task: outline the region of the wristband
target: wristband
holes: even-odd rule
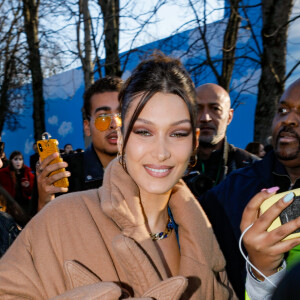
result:
[[[258,282],[262,282],[262,280],[258,279],[254,274],[250,265],[249,264],[248,270],[252,278],[256,280]]]
[[[248,266],[248,270],[253,279],[254,279],[258,282],[262,282],[262,280],[258,279],[254,274],[250,265]],[[282,270],[283,270],[283,268],[284,260],[283,260],[280,266],[279,266],[274,274]]]

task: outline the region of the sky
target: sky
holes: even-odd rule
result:
[[[190,7],[183,6],[188,1],[180,0],[173,0],[164,5],[160,8],[152,19],[152,24],[147,27],[147,33],[143,33],[139,38],[135,46],[136,47],[161,39],[165,38],[173,34],[179,27],[181,32],[182,31],[190,29],[194,27],[196,23],[189,24],[187,23],[194,19],[194,14]],[[207,24],[221,19],[223,15],[222,7],[224,6],[224,1],[220,0],[207,0],[207,7],[208,14]],[[131,10],[133,15],[142,15],[150,11],[156,1],[142,0],[137,0],[133,9]],[[128,50],[131,39],[127,34],[120,32],[120,48],[121,52]],[[121,19],[121,28],[123,23],[130,22],[125,26],[131,28],[137,25],[133,21]],[[125,5],[129,0],[120,0],[121,7]],[[198,1],[198,9],[203,1]],[[201,11],[199,8],[197,12]]]
[[[135,48],[167,37],[174,34],[179,29],[176,33],[194,28],[196,23],[191,21],[195,18],[192,10],[190,6],[186,4],[188,0],[168,0],[166,4],[162,5],[149,21],[151,21],[143,30],[134,41],[133,45],[131,45],[133,40],[134,34],[142,22],[149,18],[149,13],[157,2],[163,2],[163,0],[120,0],[120,22],[119,49],[120,53],[130,50]],[[71,51],[77,52],[75,40],[76,32],[73,22],[77,22],[77,17],[73,19],[68,19],[68,12],[57,14],[54,19],[51,17],[46,19],[44,26],[49,27],[54,31],[60,30],[60,39],[55,38],[55,42],[59,44],[62,49],[71,49]],[[216,21],[223,17],[223,12],[222,8],[224,5],[224,0],[207,0],[207,24]],[[101,18],[99,18],[99,5],[90,1],[90,12],[93,18],[93,26],[97,36],[100,37],[102,33],[102,29]],[[66,51],[62,58],[64,65],[70,65],[64,71],[72,69],[81,66],[80,60],[73,61],[73,58]],[[201,7],[202,1],[194,0],[198,14],[202,11]],[[98,54],[102,59],[105,58],[105,52],[102,46]],[[72,8],[77,11],[77,5]],[[45,59],[45,64],[49,63]],[[83,37],[83,32],[80,36]],[[56,60],[56,57],[51,58]]]
[[[299,18],[294,21],[292,26],[290,26],[289,33],[288,33],[291,38],[288,39],[287,56],[287,71],[289,71],[294,65],[296,61],[300,61],[300,53],[299,49],[300,45],[300,18]],[[292,15],[291,14],[291,19],[295,17],[300,15],[300,0],[295,0],[294,3]],[[295,80],[300,77],[300,69],[298,66],[298,68],[286,82],[286,87],[290,84]]]

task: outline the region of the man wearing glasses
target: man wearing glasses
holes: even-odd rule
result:
[[[99,159],[104,169],[112,159],[116,156],[118,151],[117,146],[117,133],[116,131],[117,127],[121,125],[121,120],[119,112],[119,105],[118,96],[122,83],[119,78],[111,77],[106,77],[95,82],[84,94],[84,107],[83,107],[85,115],[84,126],[84,131],[86,136],[90,136],[92,140],[92,143],[86,151],[93,148]]]
[[[64,162],[50,165],[48,164],[56,157],[54,153],[48,157],[40,164],[36,168],[38,195],[34,195],[38,200],[38,210],[54,198],[54,194],[79,191],[101,187],[104,170],[111,160],[116,157],[118,151],[117,146],[117,129],[121,124],[121,119],[119,111],[119,106],[118,95],[123,82],[120,78],[108,76],[98,80],[86,90],[83,97],[84,101],[83,109],[84,115],[84,131],[86,136],[91,137],[91,143],[83,153],[79,153],[63,156]],[[56,187],[52,183],[64,177],[69,177],[69,188]],[[66,166],[66,171],[49,176],[51,172],[59,169]]]

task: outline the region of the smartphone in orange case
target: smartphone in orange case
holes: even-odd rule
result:
[[[37,141],[37,145],[38,151],[42,161],[47,157],[52,154],[56,152],[60,153],[58,147],[59,142],[55,139],[51,139],[50,140],[51,136],[49,133],[46,132],[42,134],[42,140]],[[61,187],[68,187],[69,183],[68,178],[65,177],[55,182],[54,181],[54,186]],[[60,156],[58,157],[49,164],[52,164],[64,161],[63,160]],[[55,171],[51,172],[49,176],[51,176],[54,174],[65,171],[65,168],[62,168]]]

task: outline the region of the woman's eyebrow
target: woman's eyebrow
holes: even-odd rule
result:
[[[171,124],[172,126],[177,125],[179,125],[183,123],[187,123],[191,124],[191,121],[188,119],[182,119],[184,120],[180,120],[175,122]],[[143,122],[143,123],[152,125],[154,123],[152,122],[149,120],[148,120],[141,118],[139,118],[135,121],[138,121]]]
[[[183,123],[187,123],[191,124],[191,120],[189,119],[184,119],[182,120],[177,121],[171,124],[174,125],[179,125]]]

